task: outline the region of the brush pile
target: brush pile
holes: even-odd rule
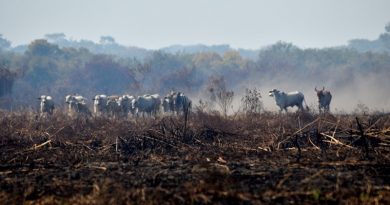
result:
[[[300,113],[280,115],[269,113],[223,117],[216,114],[200,112],[190,114],[187,124],[181,116],[167,116],[154,119],[139,119],[116,120],[101,118],[69,117],[61,113],[45,118],[38,117],[32,113],[24,112],[3,113],[0,116],[0,201],[5,204],[192,204],[311,204],[315,203],[372,204],[390,204],[390,114],[381,114],[362,116]]]

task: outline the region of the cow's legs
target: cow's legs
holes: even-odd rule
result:
[[[303,105],[301,104],[297,104],[298,108],[300,111],[304,111]]]
[[[326,111],[324,112],[329,112],[330,110],[330,106],[328,106],[330,105],[326,106],[324,110]]]

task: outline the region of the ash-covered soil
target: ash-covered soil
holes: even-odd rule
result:
[[[224,118],[214,114],[204,113],[192,113],[186,124],[182,116],[168,116],[149,119],[118,119],[71,117],[58,113],[46,118],[40,118],[33,113],[21,112],[2,112],[0,116],[0,201],[4,204],[265,204],[390,204],[390,116],[385,114],[363,116],[341,115],[316,115],[307,113],[285,114],[237,115]]]

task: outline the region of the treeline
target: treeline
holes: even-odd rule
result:
[[[349,47],[353,48],[361,52],[386,52],[390,53],[390,23],[388,23],[385,27],[386,32],[381,34],[378,38],[374,40],[360,39],[355,39],[350,41],[349,43]]]
[[[51,43],[45,39],[41,39],[31,42],[23,53],[19,53],[5,47],[10,47],[7,41],[3,39],[0,51],[0,82],[1,88],[0,97],[12,99],[13,107],[26,106],[31,106],[31,101],[42,94],[52,95],[57,103],[62,103],[65,94],[78,93],[90,98],[94,95],[99,93],[112,94],[120,94],[127,93],[135,95],[143,93],[157,93],[164,94],[172,90],[180,90],[192,96],[208,97],[211,80],[217,78],[223,79],[227,89],[239,93],[248,88],[260,87],[262,90],[271,87],[287,88],[296,89],[306,88],[312,92],[315,86],[325,86],[333,90],[351,89],[352,94],[359,92],[353,88],[362,89],[356,83],[363,85],[369,81],[370,89],[382,89],[382,91],[375,90],[378,95],[383,97],[385,103],[389,100],[386,89],[390,88],[390,56],[388,52],[360,52],[349,47],[314,49],[302,49],[289,43],[279,42],[258,51],[257,58],[253,59],[243,57],[238,50],[228,50],[222,54],[215,52],[195,52],[189,53],[181,52],[171,53],[160,50],[151,52],[143,58],[128,57],[99,53],[94,53],[84,47],[66,47]],[[106,37],[105,44],[113,44],[113,39]],[[9,106],[9,100],[2,104],[3,108]],[[382,35],[389,35],[388,31]]]
[[[57,45],[48,43],[46,40],[34,40],[28,47],[25,53],[21,54],[3,51],[0,56],[0,65],[9,68],[10,72],[19,73],[13,84],[12,96],[15,104],[22,105],[27,105],[38,96],[45,94],[51,95],[56,99],[62,99],[66,93],[82,93],[91,96],[96,93],[120,93],[130,91],[132,86],[137,84],[132,67],[124,61],[119,60],[113,56],[102,54],[93,54],[86,49],[82,48],[78,49],[74,48],[59,48]]]

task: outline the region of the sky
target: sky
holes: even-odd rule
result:
[[[201,44],[211,45],[222,44],[229,44],[234,48],[256,49],[282,41],[292,43],[302,48],[318,48],[345,45],[352,39],[375,39],[385,31],[384,26],[390,22],[390,0],[243,0],[118,0],[0,0],[0,33],[5,38],[11,41],[13,46],[30,43],[32,40],[42,38],[47,34],[56,33],[64,33],[68,39],[78,40],[85,39],[99,42],[100,36],[111,36],[120,44],[151,49],[157,49],[176,44],[186,45]]]

